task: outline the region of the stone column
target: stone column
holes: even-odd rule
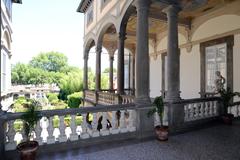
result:
[[[147,115],[148,112],[151,108],[149,94],[149,44],[148,33],[149,35],[148,26],[148,16],[149,12],[150,0],[138,0],[134,2],[136,2],[137,14],[137,39],[136,50],[137,52],[135,56],[135,82],[136,90],[135,94],[136,114],[136,122],[137,138],[141,139],[144,138],[153,136],[154,132],[154,125],[153,118],[148,118]]]
[[[119,34],[118,47],[118,54],[117,71],[117,90],[118,94],[123,94],[124,92],[124,42],[126,38],[126,34],[124,29],[122,29]]]
[[[114,58],[114,54],[109,54],[110,67],[109,65],[110,68],[109,73],[109,90],[112,91],[113,91],[113,66]]]
[[[102,47],[101,45],[97,45],[96,48],[96,88],[95,86],[96,91],[100,91],[101,89],[101,57]]]
[[[86,51],[84,57],[84,81],[83,86],[84,90],[88,90],[88,51]]]
[[[165,9],[164,12],[167,13],[168,23],[168,43],[167,54],[168,58],[167,59],[167,68],[168,66],[167,75],[167,79],[168,83],[167,90],[166,101],[179,101],[180,99],[180,57],[178,41],[178,13],[180,10],[181,9],[177,6],[171,5]]]
[[[131,86],[133,91],[132,94],[135,95],[134,90],[135,92],[135,49],[132,55],[131,70]]]
[[[136,89],[135,95],[136,97],[136,102],[143,103],[148,103],[150,102],[149,93],[149,34],[148,20],[149,8],[150,4],[149,0],[138,0],[136,1],[137,13],[137,41],[136,48],[137,52],[135,58],[136,56],[136,63],[135,61],[136,69],[135,81]]]

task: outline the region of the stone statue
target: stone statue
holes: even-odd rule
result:
[[[223,88],[224,90],[225,78],[221,75],[220,71],[216,71],[215,74],[216,74],[215,85],[215,89],[216,93],[220,93],[218,92],[222,90]]]

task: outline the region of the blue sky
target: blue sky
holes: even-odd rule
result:
[[[13,35],[12,54],[13,52],[12,60],[12,64],[19,62],[27,63],[31,58],[41,52],[56,51],[64,53],[68,58],[70,65],[81,67],[83,66],[83,51],[84,19],[84,15],[80,13],[76,12],[76,10],[81,0],[22,0],[24,4],[13,4],[13,16],[12,21],[13,25]]]

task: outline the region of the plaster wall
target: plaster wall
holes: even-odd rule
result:
[[[161,60],[161,56],[158,56],[156,60],[153,60],[153,58],[151,58],[150,63],[150,97],[154,97],[153,98],[157,96],[161,95],[161,84],[162,80],[161,79],[162,75],[161,62],[162,64]]]
[[[183,99],[196,98],[200,97],[199,93],[200,91],[200,48],[199,50],[200,43],[206,41],[210,39],[214,39],[215,36],[222,37],[229,35],[234,34],[233,59],[233,83],[234,91],[240,91],[240,70],[239,72],[240,64],[240,32],[239,34],[240,26],[240,16],[234,15],[224,15],[212,19],[207,21],[197,28],[193,34],[192,39],[194,43],[190,52],[187,52],[186,48],[182,47],[180,51],[181,51],[180,60],[180,84],[181,96]],[[150,96],[153,97],[159,95],[157,91],[161,90],[160,85],[161,87],[161,76],[162,78],[161,69],[161,54],[158,54],[158,58],[155,60],[151,57],[150,64]],[[167,36],[166,36],[160,40],[157,45],[157,52],[161,53],[167,49]],[[186,43],[185,37],[179,34],[179,45]],[[154,53],[154,52],[150,50],[150,53]]]
[[[238,29],[240,29],[240,16],[236,15],[223,15],[211,19],[202,24],[197,29],[193,34],[192,37],[192,41],[201,39],[213,36],[214,35],[222,34],[222,33]]]
[[[240,92],[240,34],[236,34],[234,37],[233,55],[233,85],[234,91],[239,92]],[[240,100],[240,98],[237,98],[236,96],[235,100]]]
[[[192,98],[196,98],[200,97],[200,93],[199,95],[200,89],[200,58],[199,45],[195,45],[190,53],[187,52],[185,48],[181,49],[180,60],[180,84],[181,98],[186,99]]]

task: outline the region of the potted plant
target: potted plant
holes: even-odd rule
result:
[[[222,89],[219,91],[221,98],[221,99],[223,103],[223,110],[224,108],[222,118],[224,123],[227,124],[231,125],[232,124],[232,120],[234,116],[233,114],[229,114],[228,112],[228,108],[231,103],[231,99],[232,100],[234,96],[239,96],[240,98],[240,93],[238,92],[232,92],[232,91],[229,87],[226,89]]]
[[[23,114],[21,118],[24,122],[24,127],[23,125],[24,132],[27,138],[28,139],[24,142],[21,142],[21,143],[17,145],[17,149],[20,153],[21,160],[33,160],[36,158],[36,154],[38,147],[39,146],[37,141],[33,141],[33,134],[32,134],[36,125],[37,121],[40,120],[41,116],[39,112],[36,111],[36,108],[40,106],[38,102],[34,100],[28,100],[27,104],[28,108],[27,111]]]
[[[153,103],[154,107],[154,108],[151,109],[148,113],[148,117],[149,117],[155,114],[156,112],[160,119],[160,125],[156,126],[155,125],[155,130],[157,137],[157,139],[161,141],[165,141],[168,140],[168,127],[163,125],[163,118],[164,104],[162,96],[159,96],[155,98]]]

